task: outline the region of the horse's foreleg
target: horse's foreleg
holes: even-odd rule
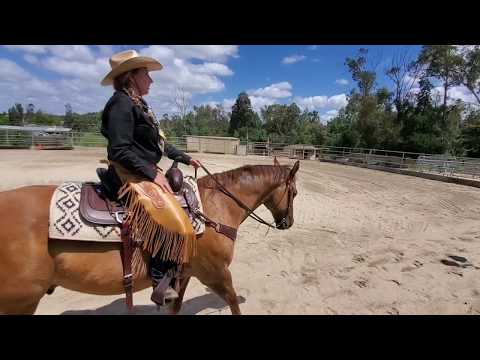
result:
[[[172,315],[176,315],[180,312],[183,301],[183,298],[190,279],[190,276],[187,277],[182,279],[181,278],[179,293],[178,292],[179,297],[175,299],[171,308],[170,307],[170,312]]]
[[[231,273],[228,269],[224,269],[223,273],[221,278],[214,282],[210,282],[206,285],[210,288],[228,304],[230,308],[233,315],[241,315],[241,313],[236,293],[233,286]]]

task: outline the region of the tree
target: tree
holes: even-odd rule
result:
[[[30,103],[30,104],[27,105],[27,109],[25,117],[26,122],[28,123],[32,123],[35,115],[35,105]]]
[[[336,135],[335,142],[348,143],[355,143],[355,146],[359,146],[371,148],[379,146],[386,142],[391,144],[393,139],[385,139],[384,136],[388,137],[395,132],[390,121],[391,113],[391,101],[392,95],[388,89],[382,88],[376,91],[376,73],[374,69],[367,69],[368,64],[367,57],[368,51],[365,49],[360,49],[356,58],[347,58],[345,63],[357,85],[358,91],[354,89],[349,96],[348,103],[346,108],[342,115],[346,119],[342,119],[331,127],[330,132],[345,131],[349,135],[345,137]]]
[[[366,69],[367,59],[366,57],[368,53],[368,49],[360,48],[357,58],[346,58],[346,64],[351,74],[353,79],[357,84],[360,91],[361,96],[365,98],[369,96],[371,91],[375,85],[376,75],[375,71]]]
[[[74,118],[73,113],[72,107],[70,103],[66,103],[68,104],[65,104],[65,110],[64,123],[64,127],[71,128],[73,127]]]
[[[472,157],[480,157],[480,110],[473,110],[468,113],[461,131],[462,144],[465,150],[467,156]]]
[[[183,87],[177,87],[175,92],[175,96],[174,101],[177,111],[177,113],[183,126],[183,135],[189,134],[193,134],[188,126],[185,118],[189,112],[191,105],[189,98],[189,94],[185,90]]]
[[[325,141],[325,126],[320,122],[320,118],[318,112],[314,111],[310,112],[306,110],[299,116],[298,127],[296,133],[297,137],[295,142],[299,144],[305,144],[322,145]]]
[[[230,135],[234,135],[235,131],[243,127],[253,127],[255,124],[255,115],[251,105],[250,99],[246,93],[242,91],[238,96],[235,103],[232,107],[232,112],[230,120],[229,131]]]
[[[35,114],[34,117],[34,123],[38,125],[58,125],[60,122],[60,120],[44,112],[40,109],[38,109]]]
[[[346,108],[340,110],[337,116],[327,123],[327,145],[331,146],[340,147],[357,147],[360,142],[360,135],[353,125],[355,120],[354,110],[352,112],[352,104],[349,103]]]
[[[466,46],[462,47],[458,50],[460,58],[460,65],[458,68],[457,81],[463,85],[470,91],[477,101],[478,105],[480,105],[480,48],[479,44],[474,46]]]
[[[1,113],[0,116],[0,125],[8,125],[9,121],[8,115],[5,113]]]
[[[385,73],[392,82],[393,84],[393,102],[397,111],[396,122],[401,125],[404,116],[410,104],[411,92],[414,86],[418,81],[421,74],[422,67],[419,62],[414,61],[408,57],[407,52],[403,52],[393,57],[391,65],[387,69]]]
[[[15,105],[8,110],[8,114],[10,125],[23,125],[24,121],[24,112],[23,107],[20,103],[16,103]]]
[[[440,79],[442,81],[443,93],[443,97],[442,120],[445,125],[448,111],[447,106],[448,90],[452,87],[461,83],[458,75],[462,62],[461,58],[456,51],[455,46],[449,45],[427,45],[422,48],[418,58],[418,64],[424,67],[427,76]]]
[[[273,142],[290,143],[295,143],[296,141],[297,134],[301,111],[299,107],[294,102],[290,105],[283,105],[277,104],[271,105],[262,109],[261,112],[264,123],[265,129],[270,136]]]

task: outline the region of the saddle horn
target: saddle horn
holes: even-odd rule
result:
[[[172,165],[168,171],[166,172],[165,176],[169,182],[172,191],[176,193],[180,191],[183,185],[183,175],[182,171],[178,168],[178,159],[175,159]]]

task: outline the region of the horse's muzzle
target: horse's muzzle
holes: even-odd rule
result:
[[[280,230],[284,230],[290,228],[293,224],[293,219],[292,221],[288,221],[287,218],[283,218],[281,221],[276,224],[276,228]]]

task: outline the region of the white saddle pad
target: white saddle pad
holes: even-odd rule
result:
[[[101,226],[88,223],[81,218],[79,211],[81,186],[82,182],[66,182],[57,187],[52,198],[50,205],[49,232],[49,237],[55,239],[108,242],[121,242],[120,229],[118,226]]]
[[[86,222],[80,215],[79,210],[80,204],[81,182],[66,182],[57,187],[51,200],[50,206],[49,229],[49,237],[54,239],[105,242],[121,242],[120,229],[118,226],[106,226],[96,225]],[[183,197],[177,197],[182,208],[184,208],[188,216],[197,235],[203,234],[205,228],[205,224],[197,219],[192,217],[187,209],[187,205]],[[203,214],[203,208],[197,184],[194,178],[190,176],[185,176],[184,181],[192,186],[199,203],[199,209]]]

